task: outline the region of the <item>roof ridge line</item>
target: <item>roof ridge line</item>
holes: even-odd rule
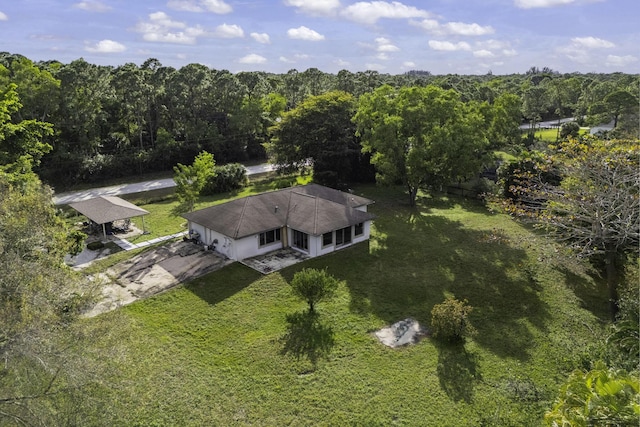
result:
[[[248,202],[250,199],[250,197],[246,197],[244,201],[243,207],[239,218],[237,224],[234,234],[233,238],[237,240],[238,237],[240,226],[243,220]]]

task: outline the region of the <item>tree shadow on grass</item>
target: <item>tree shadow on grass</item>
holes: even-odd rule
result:
[[[184,287],[209,304],[214,305],[222,301],[243,290],[261,277],[261,274],[239,263],[234,263],[219,270],[200,277],[186,284]]]
[[[413,208],[391,203],[377,203],[370,210],[377,215],[367,253],[365,247],[356,247],[340,251],[340,261],[331,263],[330,273],[347,283],[351,297],[351,311],[361,314],[371,313],[389,323],[411,316],[424,325],[429,325],[431,309],[450,295],[461,300],[466,299],[474,309],[470,320],[479,332],[474,341],[501,357],[512,357],[522,361],[529,359],[531,347],[535,344],[533,329],[545,333],[547,321],[550,316],[548,305],[539,297],[543,288],[537,279],[523,271],[523,267],[532,265],[529,254],[500,227],[500,220],[480,204],[466,201],[451,207],[449,200],[442,205],[452,213],[439,214],[428,199],[420,199],[428,204]]]
[[[286,316],[287,330],[285,334],[281,339],[283,346],[281,353],[284,355],[293,355],[298,361],[302,358],[307,358],[315,367],[319,358],[325,357],[330,353],[335,343],[334,332],[332,328],[321,321],[318,313],[306,311],[294,313]]]
[[[450,399],[456,402],[463,401],[467,403],[472,403],[474,394],[474,387],[476,383],[482,380],[479,368],[479,361],[477,355],[467,352],[463,342],[449,343],[444,343],[437,341],[433,341],[438,351],[437,373],[440,385]]]

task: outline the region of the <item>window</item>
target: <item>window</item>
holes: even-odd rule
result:
[[[264,246],[272,243],[281,241],[281,229],[277,229],[271,230],[266,232],[260,233],[259,238],[260,246]]]
[[[364,227],[363,223],[359,223],[354,226],[354,232],[355,236],[359,236],[363,235],[364,231]]]
[[[352,237],[351,231],[351,227],[350,226],[339,230],[336,230],[336,245],[342,245],[351,243]]]
[[[324,233],[322,237],[322,243],[323,247],[333,244],[333,232],[326,232],[328,233]]]
[[[296,248],[306,251],[308,251],[308,234],[295,230],[293,230],[293,246]]]

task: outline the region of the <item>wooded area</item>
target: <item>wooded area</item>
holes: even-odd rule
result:
[[[533,127],[541,120],[551,120],[561,117],[579,117],[579,124],[594,125],[615,121],[615,137],[638,137],[636,93],[640,76],[621,74],[561,74],[549,69],[532,68],[522,74],[500,76],[492,75],[433,75],[427,71],[414,71],[399,75],[382,74],[375,71],[326,73],[314,68],[303,71],[293,69],[285,74],[258,72],[233,73],[192,63],[179,69],[164,66],[153,57],[140,65],[130,63],[116,67],[93,65],[81,59],[65,64],[56,61],[34,62],[20,55],[0,52],[0,88],[13,83],[21,106],[12,121],[36,120],[52,124],[53,134],[44,136],[42,142],[52,147],[36,170],[44,181],[58,188],[157,171],[169,171],[178,163],[189,164],[200,151],[211,152],[218,164],[242,161],[267,159],[264,144],[272,142],[272,128],[308,98],[339,91],[351,97],[351,105],[330,114],[317,103],[308,111],[319,125],[342,125],[341,147],[361,157],[361,141],[347,128],[362,95],[372,93],[383,85],[400,88],[432,86],[457,93],[458,101],[479,112],[487,125],[481,134],[493,146],[523,143],[518,125],[529,124]],[[349,167],[360,169],[355,173],[346,173],[338,178],[372,180],[372,170],[361,167],[355,159]],[[297,132],[296,138],[305,138],[305,132]],[[531,136],[525,143],[534,144]],[[368,158],[360,160],[368,165]],[[280,132],[288,131],[281,125]],[[325,136],[338,136],[329,132]]]

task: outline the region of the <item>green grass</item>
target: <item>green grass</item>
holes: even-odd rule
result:
[[[257,425],[261,426],[346,425],[467,426],[486,425],[538,426],[557,389],[607,319],[606,297],[599,293],[599,286],[582,269],[540,238],[504,216],[488,212],[482,205],[464,199],[420,196],[417,208],[408,208],[401,190],[366,186],[356,191],[377,201],[370,209],[377,215],[370,241],[265,276],[237,263],[174,290],[91,320],[99,324],[119,321],[118,342],[128,351],[117,363],[119,374],[106,380],[98,398],[110,402],[104,423],[120,425]],[[287,282],[302,267],[325,268],[342,282],[334,299],[317,306],[323,327],[333,334],[334,343],[328,355],[313,363],[307,358],[283,354],[287,315],[304,310],[306,304],[293,298]],[[468,301],[474,308],[470,319],[479,333],[463,345],[444,345],[427,338],[410,348],[390,349],[379,344],[372,333],[383,326],[411,316],[428,326],[432,305],[442,302],[448,294]]]
[[[555,143],[559,134],[557,129],[538,129],[535,134],[535,138],[538,140],[553,143]],[[589,128],[582,128],[581,126],[579,133],[581,135],[587,134],[589,132]]]

